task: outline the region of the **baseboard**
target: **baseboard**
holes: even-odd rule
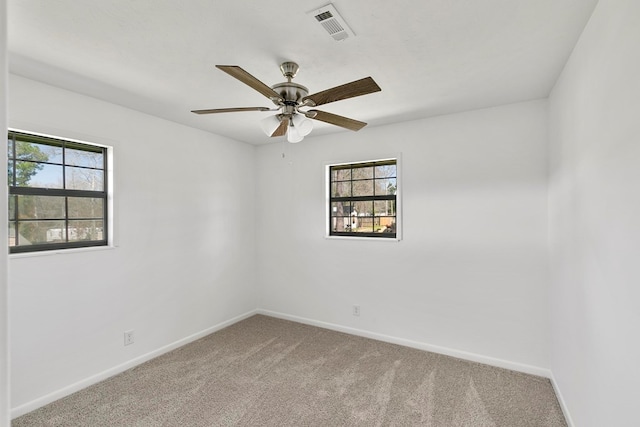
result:
[[[132,368],[147,361],[222,329],[247,318],[257,314],[257,310],[253,310],[217,324],[213,326],[150,352],[92,376],[65,387],[34,400],[11,409],[11,420],[39,408],[94,384]]]
[[[491,357],[469,352],[444,347],[387,335],[377,333],[365,330],[329,323],[287,314],[262,309],[258,309],[256,313],[281,319],[288,320],[363,337],[400,345],[449,356],[524,373],[548,378],[552,377],[551,371],[548,369]]]
[[[557,398],[567,423],[568,427],[574,427],[575,425],[571,417],[567,406],[563,396],[558,385],[554,375],[552,373],[549,379],[550,379]]]
[[[539,376],[549,378],[553,386],[569,427],[574,426],[561,392],[551,371],[547,369],[449,348],[401,338],[377,333],[369,331],[311,319],[262,309],[258,309],[247,312],[167,345],[92,376],[12,409],[11,414],[12,419],[18,417],[41,407],[134,367],[145,362],[254,315],[260,314],[346,333],[445,355],[488,365]]]

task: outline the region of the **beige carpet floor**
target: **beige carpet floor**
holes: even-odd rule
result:
[[[413,426],[448,427],[452,426],[505,427],[532,426],[557,427],[566,425],[549,379],[534,376],[274,318],[257,315],[224,329],[14,420],[12,426],[284,426]]]

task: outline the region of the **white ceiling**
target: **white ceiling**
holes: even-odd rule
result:
[[[273,106],[267,98],[214,67],[215,64],[238,65],[270,86],[283,80],[278,64],[289,59],[301,65],[294,82],[307,86],[312,93],[371,75],[383,91],[325,105],[319,109],[367,122],[372,126],[547,97],[598,0],[333,0],[333,4],[357,36],[338,43],[307,13],[327,4],[328,0],[279,0],[257,1],[218,0],[8,0],[10,72],[252,144],[263,144],[278,141],[264,136],[258,121],[270,113],[258,112],[229,113],[201,116],[189,113],[193,109],[258,106]],[[349,131],[316,121],[312,136]]]

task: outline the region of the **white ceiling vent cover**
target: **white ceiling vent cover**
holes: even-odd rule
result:
[[[320,8],[307,13],[313,17],[336,41],[342,41],[355,35],[351,29],[340,15],[332,4],[329,4]]]

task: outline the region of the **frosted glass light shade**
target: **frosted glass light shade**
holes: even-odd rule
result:
[[[292,143],[296,143],[302,141],[304,137],[299,132],[295,126],[291,125],[289,125],[287,133],[287,138],[288,142]]]
[[[300,114],[295,114],[292,119],[293,123],[300,135],[305,136],[311,132],[313,128],[313,122]]]
[[[278,115],[273,115],[265,118],[260,121],[260,124],[262,129],[265,133],[267,136],[271,136],[276,129],[280,126],[280,121],[277,116]]]

